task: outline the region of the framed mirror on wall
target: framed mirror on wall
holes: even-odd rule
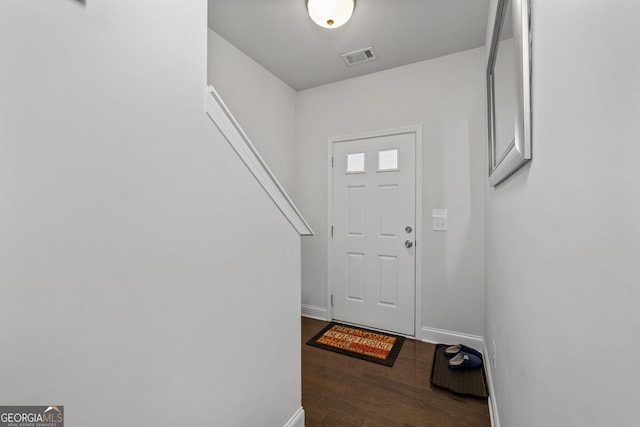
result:
[[[491,0],[486,47],[488,46],[486,75],[487,79],[488,123],[488,173],[491,186],[500,184],[531,158],[531,58],[530,13],[529,0]]]

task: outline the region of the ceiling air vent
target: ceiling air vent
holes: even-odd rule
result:
[[[369,48],[362,49],[355,51],[343,54],[341,56],[344,60],[348,66],[350,66],[368,61],[375,60],[377,57],[372,47],[367,47]]]

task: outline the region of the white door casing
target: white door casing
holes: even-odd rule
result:
[[[329,287],[333,302],[332,315],[334,319],[411,336],[415,335],[416,319],[416,237],[419,230],[417,218],[416,179],[419,174],[417,158],[419,131],[414,130],[331,140],[332,164],[330,179],[330,214],[332,229],[329,245],[330,266]]]

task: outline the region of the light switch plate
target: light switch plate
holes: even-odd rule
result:
[[[447,209],[432,209],[432,229],[435,231],[448,231],[448,213]]]
[[[432,218],[433,222],[433,230],[436,231],[448,231],[448,227],[447,220],[446,218]]]

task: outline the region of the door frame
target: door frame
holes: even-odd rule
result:
[[[422,125],[404,127],[332,137],[328,139],[328,159],[327,163],[328,173],[328,212],[327,245],[327,308],[328,320],[333,320],[333,306],[331,302],[331,296],[334,288],[330,282],[334,266],[333,239],[331,233],[331,228],[333,224],[333,168],[332,164],[333,154],[333,148],[335,143],[405,134],[415,134],[415,182],[415,241],[414,245],[415,251],[415,277],[414,308],[415,328],[413,337],[417,337],[422,327],[422,262],[423,232],[422,201],[423,187],[422,183],[423,171],[423,157]]]

